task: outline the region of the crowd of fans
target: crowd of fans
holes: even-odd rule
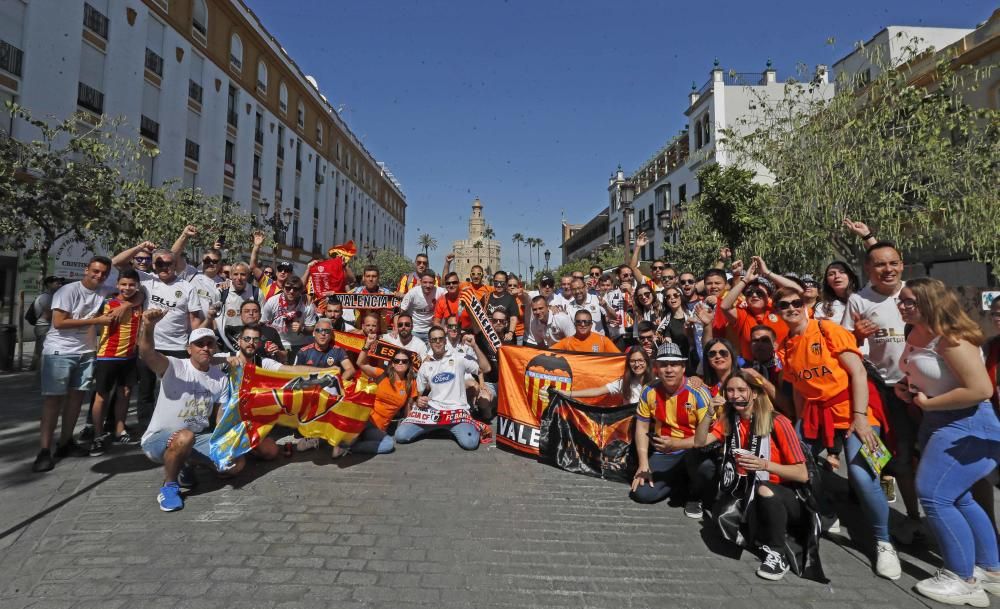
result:
[[[490,279],[478,264],[465,279],[450,270],[450,253],[440,274],[431,271],[426,255],[417,255],[414,271],[384,286],[379,267],[366,265],[357,279],[341,256],[311,263],[299,276],[286,260],[268,266],[259,259],[264,235],[254,234],[249,261],[225,261],[220,243],[204,252],[199,269],[185,258],[185,249],[199,229],[189,225],[169,250],[147,241],[114,256],[92,258],[81,280],[63,285],[52,277],[34,306],[44,402],[35,471],[49,471],[60,458],[78,454],[101,455],[112,445],[140,444],[147,456],[165,467],[158,501],[164,512],[182,508],[181,488],[196,483],[192,462],[207,455],[213,417],[235,389],[222,367],[246,364],[295,372],[335,369],[347,380],[361,373],[378,386],[371,418],[354,445],[333,447],[333,453],[388,453],[438,427],[448,428],[461,448],[474,451],[496,413],[500,359],[487,333],[502,344],[591,353],[625,352],[623,377],[600,387],[571,387],[568,398],[616,395],[621,403],[636,404],[634,444],[638,466],[630,490],[631,499],[646,504],[677,497],[687,517],[712,521],[725,538],[760,553],[759,577],[774,580],[808,570],[821,534],[839,532],[832,496],[821,483],[826,470],[845,472],[865,529],[875,540],[871,553],[876,574],[892,580],[902,575],[893,540],[908,546],[933,533],[944,566],[934,577],[918,582],[917,592],[945,603],[988,606],[987,593],[1000,594],[1000,569],[993,499],[1000,449],[997,384],[1000,337],[988,342],[950,289],[936,279],[903,280],[903,259],[895,244],[878,240],[862,222],[844,222],[865,243],[864,287],[848,263],[834,260],[819,277],[774,272],[760,256],[743,263],[724,248],[712,269],[679,269],[658,259],[645,276],[637,259],[647,237],[640,233],[633,257],[614,269],[597,268],[560,277],[542,273],[533,287],[500,270]],[[337,294],[349,293],[398,297],[398,307],[346,309]],[[385,366],[371,360],[367,350],[378,340],[400,347]],[[340,332],[359,333],[365,345],[356,355],[337,346]],[[84,398],[94,392],[80,445],[72,436]],[[399,420],[412,412],[451,413],[433,425]],[[891,523],[889,506],[898,490],[907,516]],[[280,449],[269,440],[254,451],[259,459],[275,458]],[[468,305],[473,298],[481,304],[490,328],[482,328]],[[136,425],[126,426],[127,407],[135,392]],[[991,309],[992,323],[1000,331],[999,299]],[[317,447],[315,439],[297,438],[299,450]],[[221,475],[234,475],[246,465],[242,459]]]

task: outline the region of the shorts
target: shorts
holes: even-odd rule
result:
[[[94,376],[95,376],[95,391],[105,396],[115,390],[116,386],[120,388],[133,386],[137,381],[137,357],[127,359],[100,359],[96,360]]]
[[[155,463],[162,464],[164,455],[168,447],[170,438],[179,430],[159,430],[144,438],[141,443],[141,448],[148,458]],[[212,463],[210,453],[212,432],[208,432],[194,433],[194,443],[189,456]]]
[[[62,396],[73,390],[87,391],[92,389],[94,385],[95,354],[90,352],[85,354],[43,354],[41,369],[41,392],[43,396]]]

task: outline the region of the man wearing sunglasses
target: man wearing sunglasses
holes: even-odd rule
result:
[[[309,342],[313,327],[317,320],[317,315],[313,306],[307,302],[304,293],[304,285],[301,278],[293,275],[284,282],[282,293],[269,298],[262,308],[262,322],[270,326],[276,330],[281,338],[284,348],[289,351],[289,358],[293,357],[301,347]]]
[[[504,334],[500,334],[501,340],[509,344],[517,341],[514,332],[517,323],[519,310],[515,299],[507,290],[507,274],[503,271],[497,271],[493,277],[493,290],[485,300],[484,306],[487,317],[492,316],[494,311],[503,311],[508,322]]]
[[[580,310],[587,310],[594,321],[592,331],[598,334],[606,335],[605,325],[603,321],[605,317],[612,318],[616,315],[615,311],[605,302],[587,291],[585,281],[581,278],[574,278],[571,283],[572,298],[567,304],[567,313],[573,315]]]
[[[435,303],[433,324],[444,326],[446,320],[452,317],[456,317],[463,330],[471,330],[472,321],[460,299],[460,291],[461,283],[458,273],[450,272],[445,276],[444,285],[444,293],[438,297]]]
[[[354,378],[355,370],[346,352],[334,344],[335,333],[331,320],[324,317],[318,319],[313,330],[313,342],[299,350],[294,361],[295,365],[321,368],[340,367],[342,371],[342,376],[345,381]]]
[[[275,266],[273,275],[264,272],[264,267],[259,265],[259,250],[267,238],[262,231],[254,231],[253,236],[253,244],[250,257],[250,268],[261,292],[263,303],[283,291],[285,281],[293,275],[293,266],[290,262],[282,261]]]
[[[393,321],[393,331],[382,335],[381,340],[385,341],[417,354],[421,360],[425,358],[428,352],[427,346],[424,342],[413,335],[413,318],[409,313],[403,312],[397,313]]]
[[[202,267],[200,271],[186,262],[184,253],[188,240],[197,237],[199,233],[197,227],[188,224],[171,247],[177,269],[177,277],[191,284],[202,304],[202,311],[208,311],[211,306],[220,303],[219,290],[219,285],[227,279],[221,275],[222,261],[222,250],[214,247],[205,251],[202,258]]]
[[[770,295],[775,284],[781,287],[790,289],[800,294],[802,289],[797,283],[778,274],[770,272],[761,257],[754,256],[753,261],[745,274],[735,281],[732,288],[722,300],[720,307],[726,319],[736,332],[741,357],[748,361],[752,358],[750,336],[752,327],[763,324],[773,329],[779,344],[788,335],[788,327],[779,317],[771,302]],[[742,295],[746,300],[746,307],[737,307],[737,299]]]
[[[256,355],[260,358],[268,357],[282,363],[287,361],[287,353],[284,349],[282,341],[276,330],[269,326],[261,323],[261,305],[256,300],[248,300],[241,305],[240,314],[241,328],[230,340],[234,352],[240,351],[242,347],[239,342],[239,334],[245,328],[253,328],[258,330],[261,340],[256,348]]]
[[[403,298],[399,306],[400,311],[408,313],[411,317],[413,325],[412,332],[415,337],[425,342],[430,328],[433,324],[435,305],[438,298],[445,295],[445,290],[437,286],[437,280],[432,271],[426,270],[421,275],[419,285],[411,289]]]
[[[553,345],[552,349],[591,353],[620,353],[620,351],[611,340],[602,335],[592,332],[593,321],[590,312],[584,308],[577,311],[574,317],[575,334],[562,339]]]

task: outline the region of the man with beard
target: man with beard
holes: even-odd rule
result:
[[[427,338],[427,334],[433,322],[435,304],[438,298],[445,294],[445,290],[436,286],[436,279],[432,271],[425,271],[421,274],[419,286],[413,288],[403,297],[399,310],[410,315],[412,322],[412,332],[415,337],[425,342]]]
[[[392,291],[386,288],[380,287],[380,272],[378,267],[374,265],[366,265],[362,272],[362,284],[350,292],[356,294],[381,295],[393,295]],[[355,321],[360,321],[367,312],[372,311],[379,315],[381,319],[381,327],[387,328],[391,322],[392,309],[355,309],[353,310],[348,310],[344,318],[346,321],[356,325]]]
[[[393,332],[385,334],[380,338],[385,341],[417,354],[422,361],[427,354],[427,347],[425,343],[413,335],[413,320],[410,314],[403,312],[399,312],[395,317],[393,323]]]
[[[241,346],[238,341],[239,333],[245,327],[258,329],[261,340],[257,346],[257,356],[271,358],[283,364],[287,361],[287,351],[283,348],[280,336],[274,328],[261,323],[261,306],[256,300],[247,300],[240,306],[240,320],[242,325],[229,337],[229,341],[232,346],[231,352],[235,353],[241,350]]]

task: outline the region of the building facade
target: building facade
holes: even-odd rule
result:
[[[238,202],[244,210],[262,218],[262,210],[280,219],[284,210],[293,211],[290,227],[276,235],[283,254],[302,260],[325,251],[332,245],[353,239],[361,252],[378,247],[403,251],[406,211],[406,197],[390,172],[368,152],[319,89],[315,79],[306,75],[241,0],[5,0],[0,3],[0,103],[9,99],[27,108],[37,117],[65,118],[75,112],[124,118],[131,129],[160,154],[144,162],[144,177],[156,186],[169,180]],[[0,128],[18,139],[32,139],[33,126],[7,118]]]
[[[483,205],[478,197],[473,201],[469,224],[468,235],[466,239],[453,242],[453,251],[455,258],[452,269],[459,274],[460,279],[467,280],[473,266],[478,265],[482,266],[488,275],[500,269],[500,242],[496,240],[492,228],[487,224],[483,215]]]
[[[572,262],[594,254],[609,246],[608,208],[606,207],[593,218],[584,224],[569,224],[563,221],[561,236],[562,264]]]

